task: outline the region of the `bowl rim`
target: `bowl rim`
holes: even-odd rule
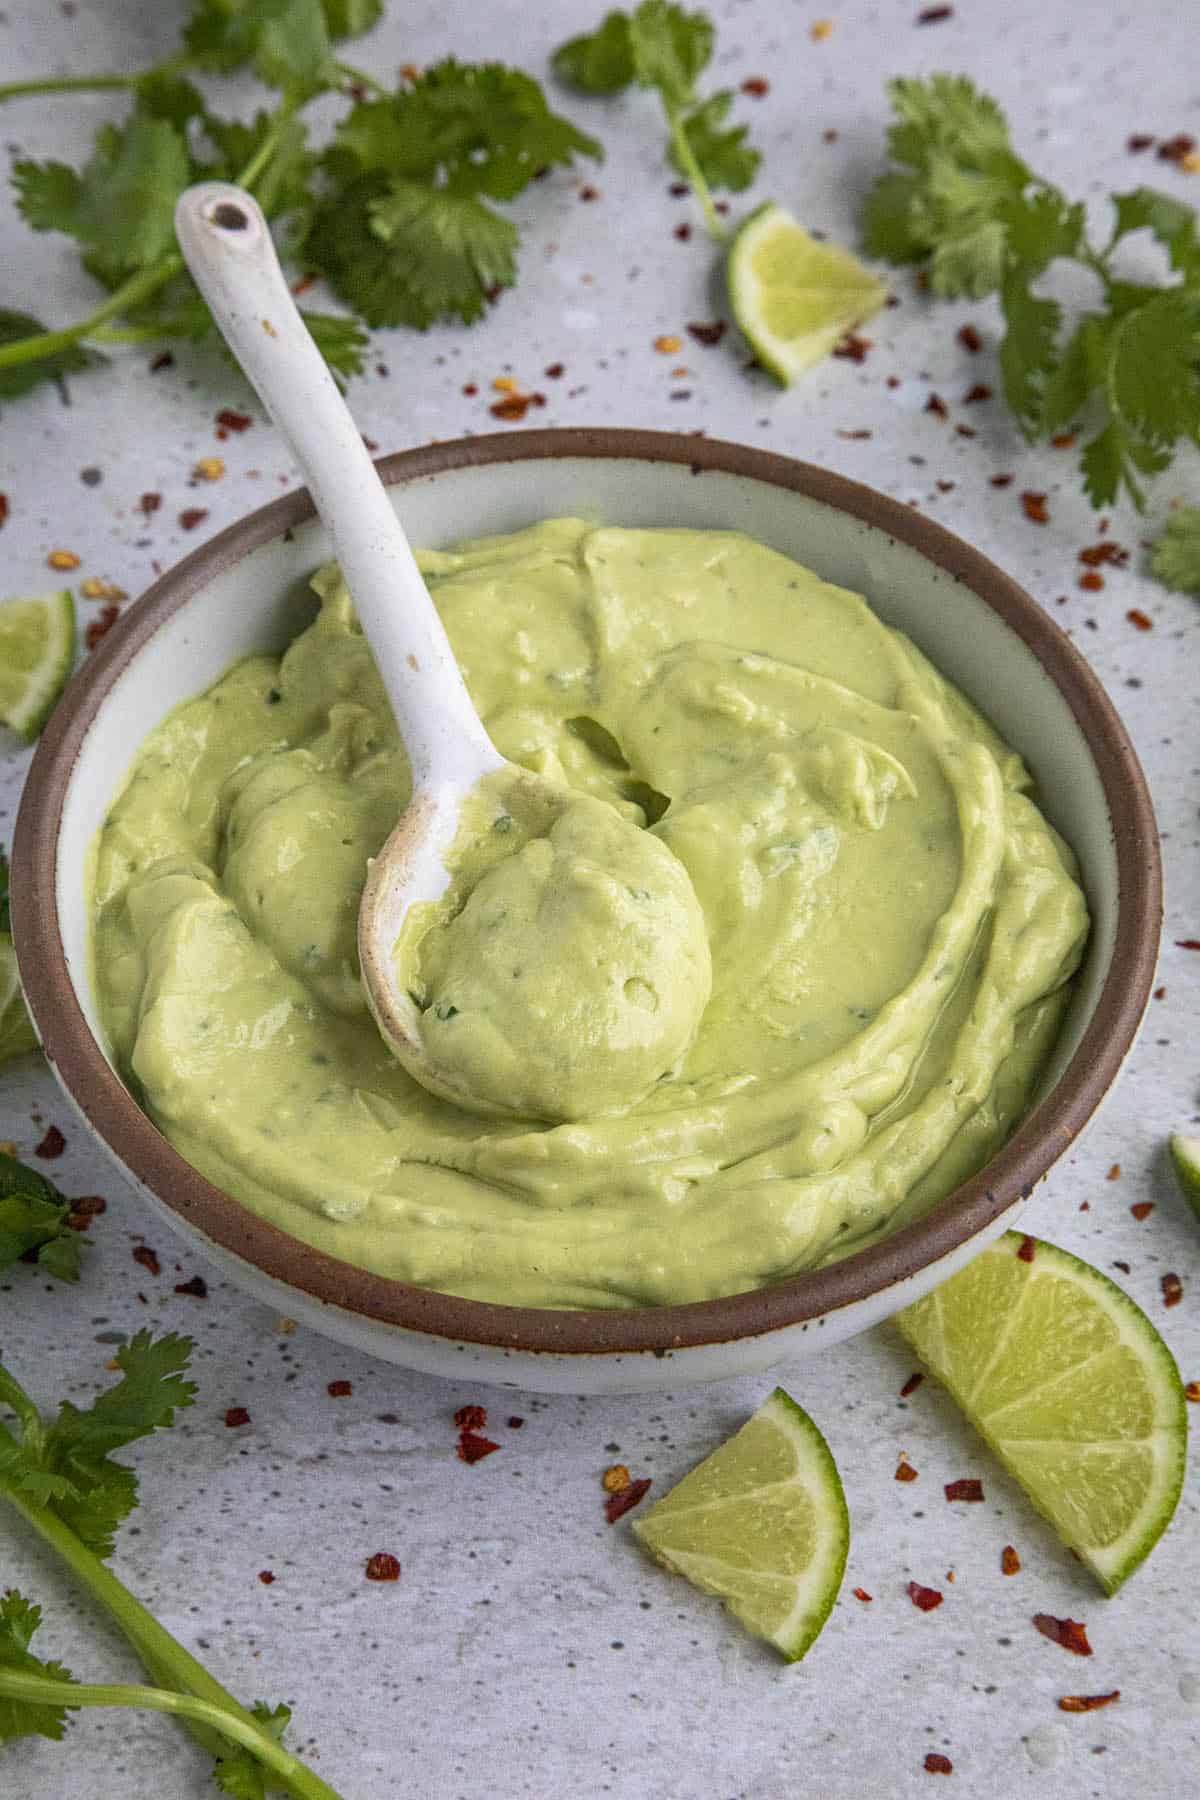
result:
[[[978,551],[918,511],[842,475],[779,454],[706,437],[641,430],[584,427],[498,433],[432,444],[382,457],[376,465],[386,485],[402,485],[473,467],[571,457],[665,463],[748,478],[828,505],[912,548],[991,607],[1033,652],[1071,709],[1097,768],[1113,826],[1117,867],[1116,929],[1110,967],[1084,1036],[1053,1089],[988,1164],[919,1219],[830,1265],[720,1299],[642,1308],[546,1310],[462,1298],[367,1272],[291,1237],[212,1184],[189,1165],[145,1115],[107,1062],[87,1023],[71,982],[60,927],[56,878],[59,828],[66,793],[86,734],[115,682],[162,625],[200,589],[251,552],[314,516],[307,489],[295,489],[224,529],[164,573],[120,619],[67,687],[38,744],[18,810],[11,869],[11,908],[21,979],[45,1053],[71,1098],[121,1163],[189,1228],[267,1275],[323,1303],[403,1331],[514,1352],[592,1355],[658,1353],[755,1337],[807,1322],[889,1290],[961,1248],[1024,1199],[1101,1103],[1135,1037],[1154,980],[1162,907],[1160,852],[1151,799],[1135,751],[1105,688],[1067,636],[1018,583]]]

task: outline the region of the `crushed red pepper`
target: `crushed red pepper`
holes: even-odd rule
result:
[[[601,1477],[601,1485],[606,1493],[615,1493],[624,1492],[631,1484],[632,1479],[628,1467],[623,1464],[614,1464],[606,1468]]]
[[[953,16],[954,10],[953,5],[939,5],[924,8],[918,15],[915,22],[919,26],[926,26],[946,21]]]
[[[1124,1273],[1128,1275],[1131,1271],[1131,1264],[1122,1260],[1114,1259],[1112,1266]]]
[[[1130,552],[1114,540],[1102,540],[1079,551],[1079,560],[1087,566],[1092,567],[1108,564],[1123,568],[1128,564]]]
[[[514,393],[508,393],[488,407],[492,416],[502,420],[518,421],[523,420],[531,404],[544,404],[544,397]]]
[[[1120,1162],[1114,1162],[1110,1167],[1107,1173],[1106,1179],[1111,1182],[1120,1180],[1122,1171]]]
[[[754,76],[743,80],[741,84],[741,92],[751,97],[758,98],[765,97],[769,91],[769,83],[766,78]]]
[[[506,1423],[509,1428],[515,1430],[523,1428],[524,1422],[524,1417],[514,1415],[507,1418]]]
[[[1200,950],[1200,939],[1185,939],[1183,940],[1175,940],[1175,946],[1188,950]]]
[[[241,434],[251,427],[254,421],[251,415],[224,408],[215,415],[215,422],[218,428],[218,438],[230,432]]]
[[[914,1605],[923,1612],[930,1612],[942,1604],[944,1597],[940,1591],[922,1585],[911,1580],[907,1585],[907,1592]]]
[[[1030,521],[1043,525],[1049,523],[1049,514],[1047,508],[1047,494],[1026,490],[1021,493],[1020,498],[1022,509],[1026,518]]]
[[[711,322],[695,321],[689,322],[686,327],[688,334],[696,341],[707,348],[719,344],[727,329],[727,321],[720,319]]]
[[[1137,629],[1143,632],[1153,630],[1153,620],[1141,609],[1135,608],[1127,611],[1126,618]]]
[[[1078,1655],[1089,1656],[1094,1654],[1087,1637],[1086,1624],[1068,1618],[1060,1619],[1046,1613],[1040,1613],[1033,1616],[1033,1623],[1038,1632],[1054,1643]]]
[[[963,397],[963,404],[970,404],[984,402],[991,399],[993,391],[991,387],[984,383],[976,383],[969,388]]]
[[[1001,1551],[1001,1572],[1006,1576],[1013,1576],[1020,1572],[1022,1566],[1019,1555],[1014,1546],[1006,1544]]]
[[[151,373],[156,373],[166,368],[174,366],[175,359],[172,353],[168,351],[162,351],[153,358],[149,366]]]
[[[1004,488],[1010,485],[1015,477],[1010,473],[998,473],[990,477],[990,485],[997,488]]]
[[[578,197],[583,202],[593,202],[600,198],[599,190],[590,184],[586,184],[579,189]]]
[[[0,527],[2,527],[9,515],[9,504],[7,495],[0,493]]]
[[[1196,149],[1196,139],[1189,133],[1179,133],[1159,143],[1156,154],[1158,159],[1182,166]]]
[[[953,1771],[953,1765],[950,1759],[940,1752],[928,1752],[925,1757],[923,1766],[926,1772],[950,1775]]]
[[[351,1381],[343,1378],[332,1381],[327,1384],[327,1392],[330,1397],[340,1398],[350,1396],[353,1391],[353,1385]]]
[[[873,346],[873,341],[852,331],[847,333],[833,346],[832,355],[836,358],[849,360],[860,364],[865,361],[869,352]]]
[[[116,603],[109,603],[103,607],[97,616],[88,623],[85,632],[85,642],[88,650],[94,650],[116,621],[119,615],[120,609]]]
[[[902,1454],[898,1462],[893,1479],[899,1482],[910,1483],[918,1479],[918,1472],[908,1460],[906,1456]]]
[[[1200,1402],[1200,1379],[1196,1379],[1188,1382],[1185,1387],[1185,1396],[1188,1401],[1193,1403]]]
[[[872,1603],[873,1597],[868,1591],[861,1587],[854,1587],[853,1592],[854,1596],[861,1602],[866,1603]]]
[[[469,1404],[461,1407],[454,1414],[453,1423],[458,1430],[481,1431],[487,1425],[487,1410],[483,1405]]]
[[[1101,591],[1106,585],[1103,577],[1095,568],[1084,572],[1079,578],[1079,585],[1081,589],[1092,592]]]
[[[107,1209],[107,1202],[104,1197],[97,1195],[86,1195],[72,1199],[66,1221],[69,1227],[80,1232],[89,1231],[92,1218],[102,1215]]]
[[[985,1498],[981,1480],[977,1478],[960,1478],[943,1485],[947,1501],[982,1502]]]
[[[224,1424],[230,1428],[237,1428],[249,1424],[250,1420],[250,1415],[247,1409],[241,1406],[235,1406],[227,1409],[224,1416]]]
[[[66,1141],[63,1134],[57,1126],[51,1124],[46,1131],[40,1143],[35,1147],[34,1154],[40,1158],[47,1160],[55,1160],[64,1153]]]
[[[207,1284],[201,1276],[197,1275],[184,1282],[175,1284],[174,1293],[200,1298],[206,1298],[208,1293]]]
[[[907,1398],[920,1386],[925,1378],[923,1372],[917,1371],[910,1375],[899,1391],[899,1398]]]
[[[640,1503],[651,1486],[651,1478],[641,1478],[631,1482],[627,1488],[612,1494],[606,1499],[604,1509],[607,1522],[611,1525]]]
[[[929,393],[924,409],[925,412],[934,414],[939,417],[944,418],[948,417],[948,409],[944,400],[936,393]]]
[[[1149,134],[1139,133],[1130,135],[1126,141],[1126,149],[1134,154],[1143,152],[1152,146],[1156,140]]]
[[[1035,1256],[1037,1239],[1027,1234],[1022,1237],[1021,1243],[1016,1250],[1016,1254],[1019,1259],[1028,1263],[1032,1263]]]
[[[959,328],[957,339],[960,345],[970,353],[975,354],[980,352],[982,348],[982,339],[976,327],[969,322]]]
[[[673,233],[674,237],[681,241],[688,241],[692,234],[691,224],[686,221],[681,221],[674,226]]]
[[[148,518],[160,508],[162,503],[162,494],[155,492],[143,492],[139,500],[139,507],[144,516]]]
[[[276,1579],[274,1573],[270,1570],[260,1570],[257,1579],[264,1585],[272,1585]]]
[[[544,370],[545,377],[551,379],[558,379],[562,377],[565,371],[565,365],[560,361],[548,365]]]
[[[1155,1203],[1143,1201],[1131,1205],[1129,1210],[1134,1218],[1139,1222],[1143,1221],[1155,1210]]]
[[[1160,1285],[1163,1298],[1163,1302],[1166,1307],[1173,1307],[1181,1302],[1183,1295],[1183,1285],[1179,1275],[1173,1272],[1167,1272],[1160,1279]]]
[[[161,1265],[157,1253],[150,1247],[146,1245],[136,1245],[132,1252],[133,1260],[152,1274],[156,1276],[161,1274]]]
[[[499,1444],[470,1430],[464,1429],[460,1433],[457,1451],[459,1459],[470,1465],[475,1463],[496,1451],[500,1448]]]
[[[1092,1695],[1071,1695],[1060,1697],[1057,1703],[1060,1710],[1070,1713],[1082,1713],[1094,1711],[1117,1701],[1120,1697],[1120,1690],[1114,1690],[1108,1693]]]
[[[1070,431],[1056,433],[1050,437],[1051,448],[1059,449],[1067,449],[1073,447],[1077,440],[1077,433]]]
[[[390,1582],[399,1580],[401,1570],[399,1559],[393,1554],[385,1552],[377,1552],[370,1557],[365,1568],[366,1580],[378,1582]]]
[[[207,509],[199,508],[187,508],[180,512],[178,519],[180,527],[186,531],[190,531],[202,523],[209,515]]]

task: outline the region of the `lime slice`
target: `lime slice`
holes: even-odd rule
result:
[[[744,1427],[692,1471],[633,1525],[637,1536],[659,1561],[704,1591],[719,1596],[747,1629],[775,1646],[789,1662],[800,1659],[818,1635],[838,1594],[849,1545],[849,1520],[840,1477],[828,1447],[814,1423],[783,1389],[777,1388]]]
[[[40,733],[70,674],[75,648],[75,611],[71,590],[65,589],[32,598],[11,600],[0,604],[0,721],[31,741]]]
[[[1030,1498],[1111,1595],[1151,1551],[1175,1511],[1183,1483],[1187,1431],[1185,1394],[1175,1362],[1155,1328],[1130,1298],[1093,1267],[1049,1243],[1009,1232],[941,1287],[896,1316],[900,1332],[949,1391]]]
[[[0,933],[0,1065],[35,1048],[37,1042],[24,1005],[18,978],[16,960],[11,939]]]
[[[729,253],[727,277],[735,319],[762,364],[785,386],[827,354],[847,332],[873,315],[884,303],[888,290],[853,255],[836,245],[813,239],[787,211],[769,202],[750,215],[737,232]]]
[[[1170,1139],[1171,1156],[1180,1185],[1194,1212],[1200,1219],[1200,1138],[1176,1133]]]

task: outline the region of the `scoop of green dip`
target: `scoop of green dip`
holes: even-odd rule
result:
[[[322,608],[281,657],[253,656],[168,717],[143,744],[98,839],[93,903],[96,986],[115,1062],[152,1118],[201,1172],[297,1238],[377,1272],[467,1296],[546,1306],[646,1306],[739,1292],[840,1255],[916,1215],[982,1165],[1013,1131],[1053,1044],[1088,924],[1070,853],[1030,800],[1026,770],[969,703],[860,599],[738,533],[612,529],[562,519],[421,559],[475,704],[503,756],[574,791],[586,831],[540,832],[477,886],[421,971],[438,1033],[473,1015],[481,1067],[499,1094],[542,1083],[539,1005],[579,1020],[567,1123],[481,1117],[426,1093],[389,1054],[365,1005],[355,957],[355,919],[366,870],[409,798],[409,773],[378,676],[336,570],[315,578]],[[610,862],[602,834],[621,825],[646,852],[657,878],[676,865],[704,920],[674,918],[691,963],[656,955],[657,921],[629,958],[590,958],[638,926],[627,845]],[[592,1070],[633,1056],[644,1097],[618,1112]],[[599,911],[556,912],[556,883],[582,898],[572,867]],[[705,990],[704,939],[711,957],[711,991],[693,1036],[686,1018]],[[511,904],[507,931],[487,931],[485,908]],[[668,1023],[651,1054],[636,1028]]]
[[[472,793],[451,858],[456,875],[440,906],[412,908],[397,950],[397,971],[403,979],[412,960],[407,940],[416,936],[424,1054],[437,1069],[450,1071],[473,1109],[548,1120],[577,1119],[623,1111],[676,1071],[695,1034],[711,990],[711,967],[704,915],[684,867],[663,842],[599,799],[581,795],[560,805],[546,785],[501,774],[485,778]]]

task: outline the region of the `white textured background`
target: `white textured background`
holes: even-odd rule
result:
[[[826,1432],[845,1479],[855,1534],[842,1598],[807,1661],[790,1671],[603,1521],[598,1473],[618,1455],[662,1489],[739,1424],[769,1388],[765,1378],[619,1401],[496,1397],[502,1451],[471,1469],[454,1458],[453,1409],[488,1395],[389,1368],[280,1323],[174,1247],[72,1126],[42,1065],[32,1059],[2,1077],[0,1132],[28,1155],[51,1120],[70,1138],[54,1174],[67,1193],[108,1196],[78,1289],[49,1288],[23,1267],[0,1285],[0,1344],[42,1399],[90,1395],[115,1344],[140,1325],[193,1331],[201,1396],[180,1427],[140,1451],[145,1500],[115,1557],[120,1576],[240,1695],[294,1703],[294,1740],[348,1800],[615,1793],[627,1800],[782,1800],[804,1790],[831,1800],[927,1793],[926,1752],[951,1756],[953,1793],[1169,1798],[1192,1791],[1200,1746],[1197,1489],[1194,1468],[1173,1529],[1125,1593],[1106,1603],[927,1382],[907,1403],[896,1397],[913,1364],[887,1329],[778,1372]],[[1097,536],[1069,453],[1025,449],[998,404],[959,405],[970,384],[995,381],[993,306],[929,304],[898,274],[899,308],[877,318],[867,362],[829,361],[788,394],[746,370],[738,338],[663,358],[652,340],[725,311],[692,202],[669,196],[656,104],[647,96],[597,103],[551,96],[608,146],[606,164],[538,182],[517,207],[526,232],[521,281],[476,329],[378,335],[372,373],[350,391],[362,427],[385,450],[492,428],[490,381],[505,372],[548,397],[529,422],[696,428],[822,462],[926,508],[1007,567],[1068,627],[1115,697],[1144,760],[1159,812],[1168,878],[1160,999],[1104,1118],[1038,1193],[1028,1224],[1118,1276],[1164,1331],[1188,1379],[1200,1376],[1200,1234],[1169,1176],[1165,1134],[1198,1118],[1200,957],[1174,945],[1199,933],[1200,606],[1144,579],[1140,546],[1176,494],[1200,501],[1196,462],[1159,481],[1149,521],[1114,508],[1111,534],[1135,553],[1096,596],[1078,590],[1077,550]],[[918,29],[918,1],[719,0],[718,77],[769,76],[770,96],[740,103],[766,156],[760,189],[850,244],[861,196],[881,164],[887,76],[943,69],[969,72],[1003,103],[1020,152],[1074,196],[1147,183],[1200,202],[1200,179],[1124,148],[1130,132],[1200,134],[1194,10],[1177,0],[1022,4],[961,0],[951,21]],[[12,510],[0,538],[0,593],[40,591],[49,549],[64,546],[133,594],[201,537],[294,483],[291,463],[264,422],[218,446],[213,414],[247,396],[218,355],[178,349],[174,367],[151,376],[145,350],[6,407],[0,420],[0,483]],[[66,1742],[0,1749],[3,1800],[151,1800],[209,1792],[205,1758],[166,1721],[88,1713]],[[602,3],[392,3],[387,24],[347,54],[381,73],[448,52],[515,59],[539,74],[558,40],[597,21]],[[3,76],[141,66],[174,47],[182,7],[121,0],[9,0],[0,20]],[[26,1536],[0,1519],[0,1586],[18,1583],[47,1607],[41,1645],[86,1678],[137,1678],[137,1664]],[[0,302],[65,322],[96,302],[67,239],[32,236],[0,201]],[[117,96],[10,103],[0,116],[6,151],[80,162]],[[1080,1662],[1032,1631],[1035,1610],[1085,1619],[1096,1655]],[[0,841],[8,842],[26,759],[0,746]],[[1120,1687],[1123,1699],[1105,1712],[1068,1718],[1055,1697]],[[948,1507],[943,1480],[982,1475],[986,1505]],[[381,1548],[401,1557],[398,1585],[365,1583],[364,1559]],[[926,1617],[905,1596],[910,1577],[943,1588],[946,1604]],[[1020,515],[1021,488],[1047,491],[1052,523],[1039,529]],[[193,461],[221,450],[226,480],[190,489]],[[158,1280],[130,1259],[143,1232],[163,1257]],[[968,317],[984,332],[986,354],[965,355],[954,334]],[[1183,1303],[1166,1313],[1158,1280],[1169,1269],[1184,1279]],[[199,1271],[210,1279],[206,1301],[175,1295],[174,1284]],[[997,1559],[1005,1542],[1019,1547],[1024,1572],[1004,1580]],[[901,1448],[921,1472],[909,1487],[892,1480]],[[210,518],[188,536],[176,516],[202,504]],[[949,423],[922,411],[931,389],[951,404]],[[135,503],[149,489],[164,502],[148,522]],[[249,1408],[250,1427],[224,1427],[230,1405]],[[808,26],[824,13],[834,31],[814,44]],[[1127,623],[1133,606],[1152,617],[1150,633]]]

